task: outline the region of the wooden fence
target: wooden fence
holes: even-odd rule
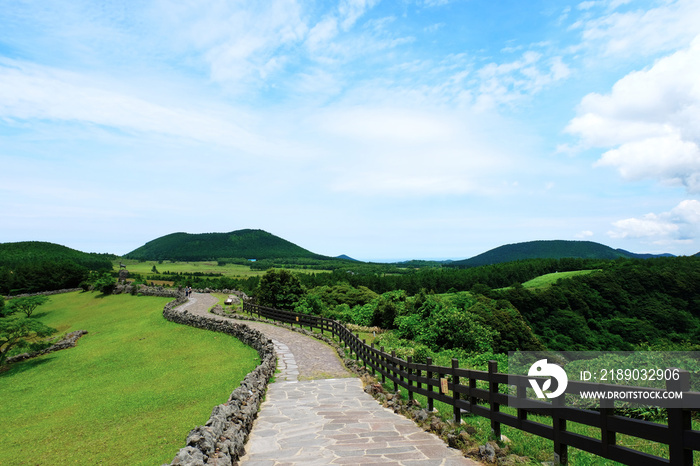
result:
[[[401,387],[407,391],[410,400],[417,394],[426,396],[428,404],[427,409],[432,411],[435,400],[452,406],[454,421],[459,423],[464,412],[489,419],[494,436],[500,438],[503,424],[553,441],[554,457],[561,464],[568,464],[568,446],[629,465],[692,465],[694,451],[700,451],[700,431],[693,430],[691,423],[691,408],[668,408],[668,423],[662,424],[615,415],[611,406],[593,410],[562,406],[552,410],[552,404],[542,401],[524,400],[526,387],[530,387],[527,376],[516,376],[497,372],[497,362],[489,361],[488,372],[461,368],[455,358],[450,367],[432,365],[431,357],[423,364],[397,358],[393,351],[389,353],[366,343],[338,322],[318,316],[297,313],[266,307],[244,302],[243,311],[268,319],[330,333],[338,338],[354,357],[376,376],[380,376],[383,383],[392,382],[395,390]],[[668,459],[652,455],[617,444],[617,433],[668,445]],[[667,382],[668,391],[683,391],[683,406],[697,408],[700,404],[700,393],[689,391],[689,374],[680,370],[680,380]],[[600,439],[567,431],[567,422],[591,426],[600,432]],[[570,381],[566,393],[592,390],[594,384]],[[502,412],[500,407],[510,405],[514,398],[520,398],[515,415]],[[530,413],[552,417],[552,426],[528,418]],[[515,395],[503,393],[502,386],[509,386]],[[623,387],[613,386],[618,390]]]

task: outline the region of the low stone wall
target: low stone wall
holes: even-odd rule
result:
[[[131,284],[117,284],[111,294],[139,294],[145,296],[167,297],[174,298],[179,298],[184,296],[184,292],[177,289],[167,288],[159,286],[133,285]]]
[[[21,361],[42,355],[76,346],[77,340],[82,336],[88,333],[86,330],[79,330],[67,334],[62,340],[44,350],[21,354],[7,358],[6,363],[13,363]]]
[[[245,452],[245,443],[251,430],[269,381],[274,374],[277,363],[277,357],[273,343],[260,332],[242,324],[189,314],[186,309],[181,312],[174,309],[187,300],[183,296],[166,305],[163,312],[164,317],[173,322],[231,335],[257,350],[261,360],[261,364],[246,377],[230,396],[228,402],[214,407],[211,417],[204,426],[200,426],[190,431],[186,441],[187,446],[180,450],[170,465],[187,466],[201,466],[206,465],[233,466]]]
[[[42,295],[46,296],[65,293],[68,293],[76,291],[82,291],[82,288],[73,288],[71,289],[65,289],[48,291],[33,293],[27,293],[16,295],[9,296],[5,296],[5,299],[9,299],[16,298],[33,296]]]

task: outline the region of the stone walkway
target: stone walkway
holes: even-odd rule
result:
[[[314,339],[274,325],[247,321],[243,323],[259,330],[272,339],[278,353],[278,374],[270,385],[246,446],[247,454],[240,459],[241,466],[344,465],[423,465],[427,466],[478,465],[478,463],[463,457],[459,451],[450,448],[436,436],[423,431],[413,422],[383,407],[364,391],[360,379],[351,376],[343,366],[333,348]],[[208,313],[208,309],[216,303],[216,299],[207,294],[195,294],[185,306],[190,313],[223,319],[228,319]],[[322,361],[326,367],[318,366]]]

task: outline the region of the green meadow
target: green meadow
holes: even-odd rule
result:
[[[570,278],[574,276],[585,275],[598,271],[596,270],[576,270],[578,271],[559,272],[551,273],[539,276],[522,284],[527,289],[548,287],[555,283],[560,279]]]
[[[154,274],[152,270],[154,265],[160,274],[164,274],[164,272],[191,274],[199,273],[206,274],[221,274],[225,277],[232,278],[244,279],[255,276],[261,276],[265,274],[266,270],[254,270],[248,265],[228,263],[224,265],[219,265],[217,261],[192,261],[188,262],[180,261],[140,261],[134,260],[123,259],[114,261],[114,269],[118,271],[120,262],[126,266],[129,272],[138,273],[144,276],[150,276]],[[328,270],[316,269],[289,269],[296,272],[305,273],[328,273]]]
[[[226,402],[230,394],[259,361],[256,351],[230,336],[172,323],[162,317],[163,307],[170,299],[127,295],[105,296],[94,293],[70,293],[54,296],[36,312],[37,318],[64,333],[81,329],[90,332],[79,340],[76,347],[12,365],[10,369],[0,374],[0,416],[4,427],[0,436],[0,464],[33,465],[106,464],[153,465],[169,463],[185,442],[188,431],[207,421],[214,406]]]
[[[212,273],[217,274],[232,278],[245,278],[264,275],[265,271],[261,270],[251,270],[250,265],[234,264],[218,265],[217,261],[178,262],[172,261],[142,261],[122,259],[114,262],[115,270],[119,269],[119,262],[124,264],[130,272],[137,273],[148,276],[153,274],[152,270],[154,265],[161,275],[166,271],[174,273],[185,273],[189,274],[198,273],[208,274]]]

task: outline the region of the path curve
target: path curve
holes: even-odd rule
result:
[[[332,347],[305,335],[273,325],[259,322],[241,321],[246,325],[259,330],[274,342],[278,353],[278,368],[282,371],[268,387],[268,391],[246,445],[246,453],[238,463],[243,466],[344,465],[377,464],[401,466],[476,466],[480,464],[463,456],[460,451],[450,448],[437,436],[423,431],[413,422],[380,405],[372,396],[364,392],[361,381],[346,370]],[[196,293],[179,309],[223,321],[231,318],[211,314],[207,311],[219,301],[210,295]],[[298,367],[299,381],[295,380],[294,367]]]
[[[318,340],[290,330],[271,324],[253,321],[239,321],[242,323],[261,332],[273,341],[281,361],[291,361],[289,354],[293,355],[294,362],[289,364],[295,364],[297,368],[288,368],[290,372],[297,370],[298,380],[353,377],[334,350],[326,344]],[[198,293],[193,293],[188,302],[179,307],[180,310],[187,310],[189,313],[219,320],[232,320],[229,318],[210,313],[209,309],[218,303],[218,299],[210,294]],[[279,370],[285,370],[282,366]]]

